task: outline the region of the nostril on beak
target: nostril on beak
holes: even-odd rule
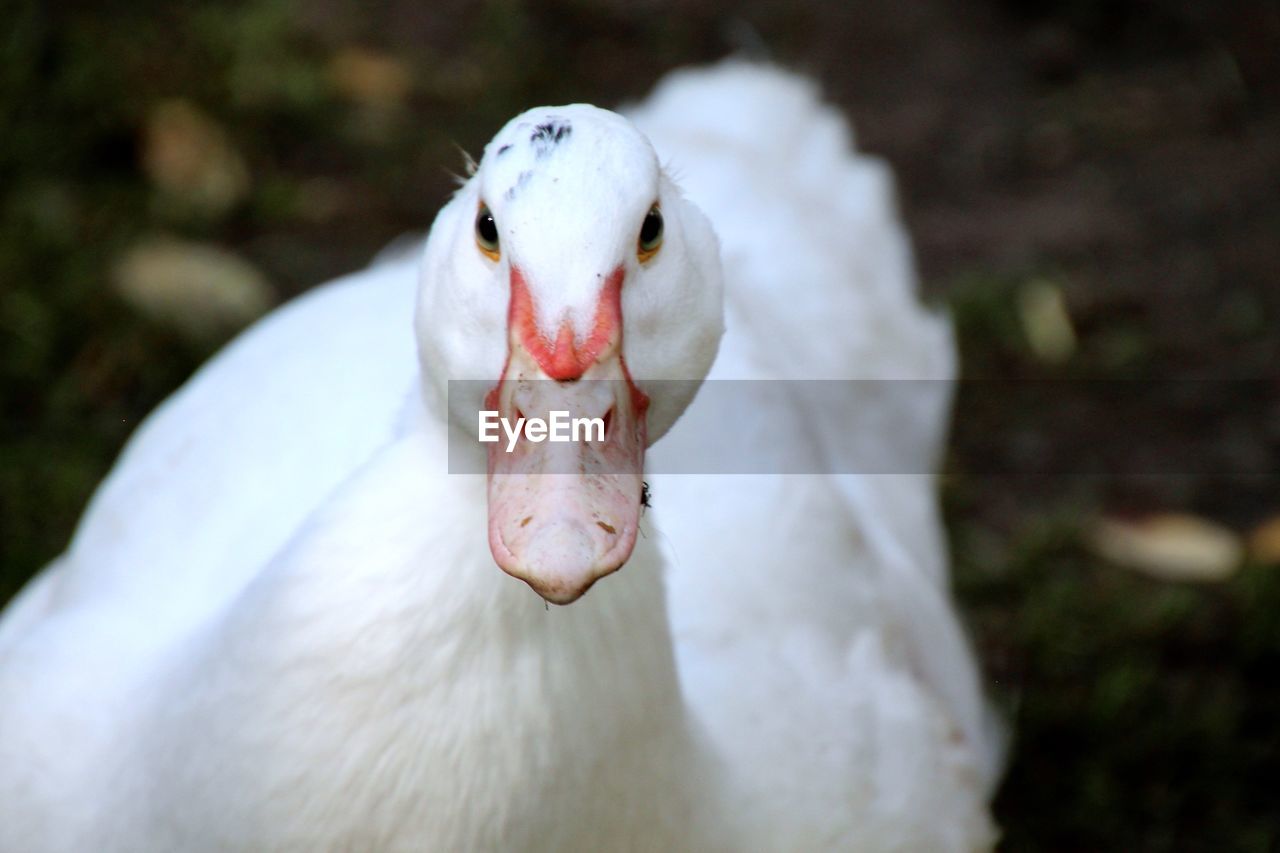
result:
[[[615,412],[615,407],[611,406],[606,412],[603,417],[603,437],[604,441],[608,441],[612,430],[612,424]]]

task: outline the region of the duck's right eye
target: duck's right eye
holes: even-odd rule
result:
[[[481,252],[495,262],[500,259],[499,235],[493,215],[485,204],[481,203],[475,222],[475,231],[477,245]]]

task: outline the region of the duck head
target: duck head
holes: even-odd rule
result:
[[[664,173],[649,142],[627,119],[588,105],[533,109],[512,119],[487,146],[475,172],[438,216],[427,244],[416,321],[424,377],[447,407],[454,426],[475,437],[481,410],[494,412],[509,425],[562,410],[572,418],[600,418],[604,435],[585,429],[577,442],[534,441],[527,432],[512,444],[502,432],[488,447],[488,539],[496,564],[554,604],[574,602],[598,579],[620,568],[632,552],[639,527],[644,450],[668,430],[691,400],[698,382],[709,372],[724,327],[718,244],[709,223]],[[447,389],[450,378],[483,381]]]

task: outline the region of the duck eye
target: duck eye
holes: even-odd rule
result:
[[[478,212],[475,224],[475,230],[477,246],[484,254],[492,260],[496,261],[500,258],[499,237],[495,220],[487,205],[481,203]]]
[[[656,203],[650,209],[645,218],[640,231],[638,243],[638,257],[641,262],[647,261],[653,257],[661,246],[663,235],[663,218]]]

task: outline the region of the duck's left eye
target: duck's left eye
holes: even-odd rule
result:
[[[656,203],[650,209],[645,218],[640,231],[638,242],[638,257],[641,262],[647,261],[655,255],[662,244],[663,234],[663,217]]]
[[[479,208],[475,224],[475,230],[477,246],[487,257],[494,261],[498,261],[500,256],[499,237],[494,217],[486,205],[482,203]]]

